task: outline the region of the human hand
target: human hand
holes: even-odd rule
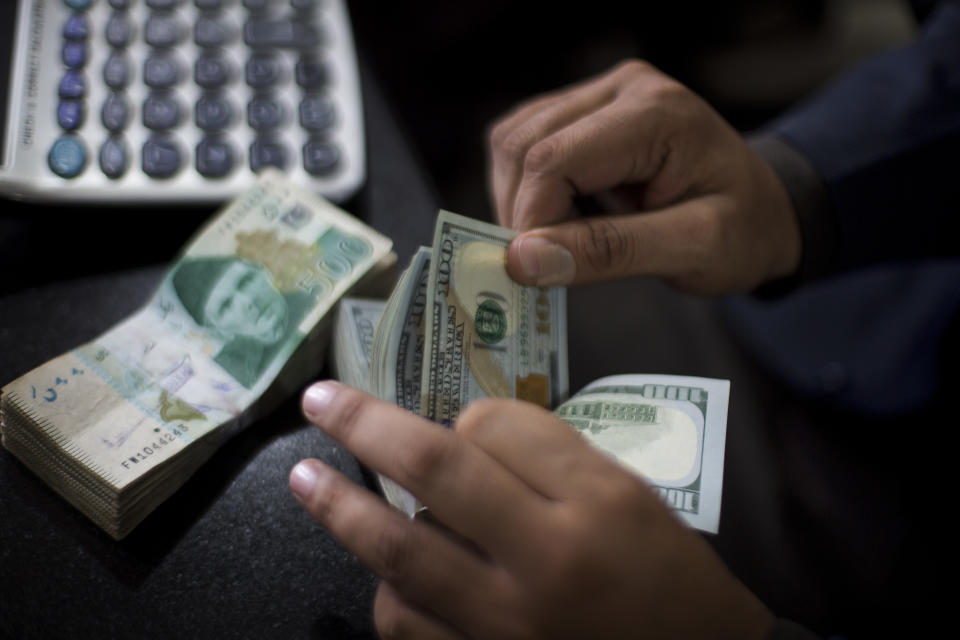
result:
[[[526,639],[543,638],[757,638],[769,635],[774,617],[726,568],[701,537],[680,523],[640,479],[588,444],[574,430],[543,409],[519,401],[487,400],[472,402],[451,431],[337,382],[312,385],[303,396],[303,411],[318,426],[353,452],[364,464],[391,477],[418,497],[448,530],[406,516],[317,460],[302,460],[290,474],[290,487],[302,505],[382,579],[374,605],[375,624],[383,638],[451,639],[456,638]]]
[[[523,284],[566,285],[633,275],[657,275],[681,289],[706,293],[744,291],[796,271],[800,258],[800,233],[793,207],[780,179],[727,122],[692,91],[644,62],[630,60],[598,78],[527,102],[495,124],[490,133],[490,190],[500,224],[525,232],[512,242],[508,251],[508,269],[512,277]],[[594,196],[612,214],[601,217],[577,217],[572,206],[576,196]]]

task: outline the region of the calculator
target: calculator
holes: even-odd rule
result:
[[[0,47],[10,47],[0,103],[0,194],[17,199],[65,203],[212,203],[227,200],[250,185],[263,167],[278,167],[295,182],[333,201],[344,201],[365,181],[365,148],[362,106],[355,49],[345,0],[0,0]]]

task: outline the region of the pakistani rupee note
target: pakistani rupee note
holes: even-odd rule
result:
[[[115,538],[121,538],[168,496],[224,441],[270,407],[259,401],[266,396],[276,401],[275,383],[283,382],[285,390],[303,384],[320,368],[321,359],[302,357],[306,346],[324,347],[325,339],[317,333],[329,328],[328,314],[339,298],[369,271],[390,256],[391,241],[333,205],[293,185],[280,172],[264,171],[257,184],[219,212],[192,240],[174,262],[151,299],[141,310],[98,338],[44,364],[4,387],[0,401],[0,418],[4,445],[44,480]]]
[[[692,526],[716,534],[719,525],[729,388],[729,382],[725,380],[683,376],[634,374],[607,377],[594,381],[557,408],[555,414],[573,426],[592,444],[610,454],[623,465],[642,476],[677,514]]]

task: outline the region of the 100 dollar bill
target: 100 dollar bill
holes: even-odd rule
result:
[[[643,374],[631,374],[606,377],[592,382],[556,409],[555,414],[573,426],[592,444],[611,455],[624,466],[643,477],[670,507],[693,527],[714,533],[718,531],[721,501],[729,386],[729,381],[698,377]]]
[[[506,272],[506,248],[516,232],[441,210],[436,224],[427,285],[426,325],[421,390],[421,414],[444,425],[451,425],[470,401],[480,397],[518,398],[549,408],[563,400],[568,392],[565,290],[518,285]]]

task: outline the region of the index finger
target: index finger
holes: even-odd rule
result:
[[[489,134],[490,173],[489,186],[499,223],[504,226],[521,230],[558,221],[561,217],[531,221],[520,220],[516,215],[516,199],[531,149],[550,135],[611,102],[616,97],[616,84],[608,75],[543,96],[523,105],[494,125]]]
[[[303,395],[303,412],[320,428],[347,447],[362,463],[399,483],[426,504],[446,526],[479,545],[494,557],[502,557],[509,562],[516,546],[513,532],[527,530],[547,517],[548,502],[479,448],[454,433],[396,406],[334,381],[313,384]]]

